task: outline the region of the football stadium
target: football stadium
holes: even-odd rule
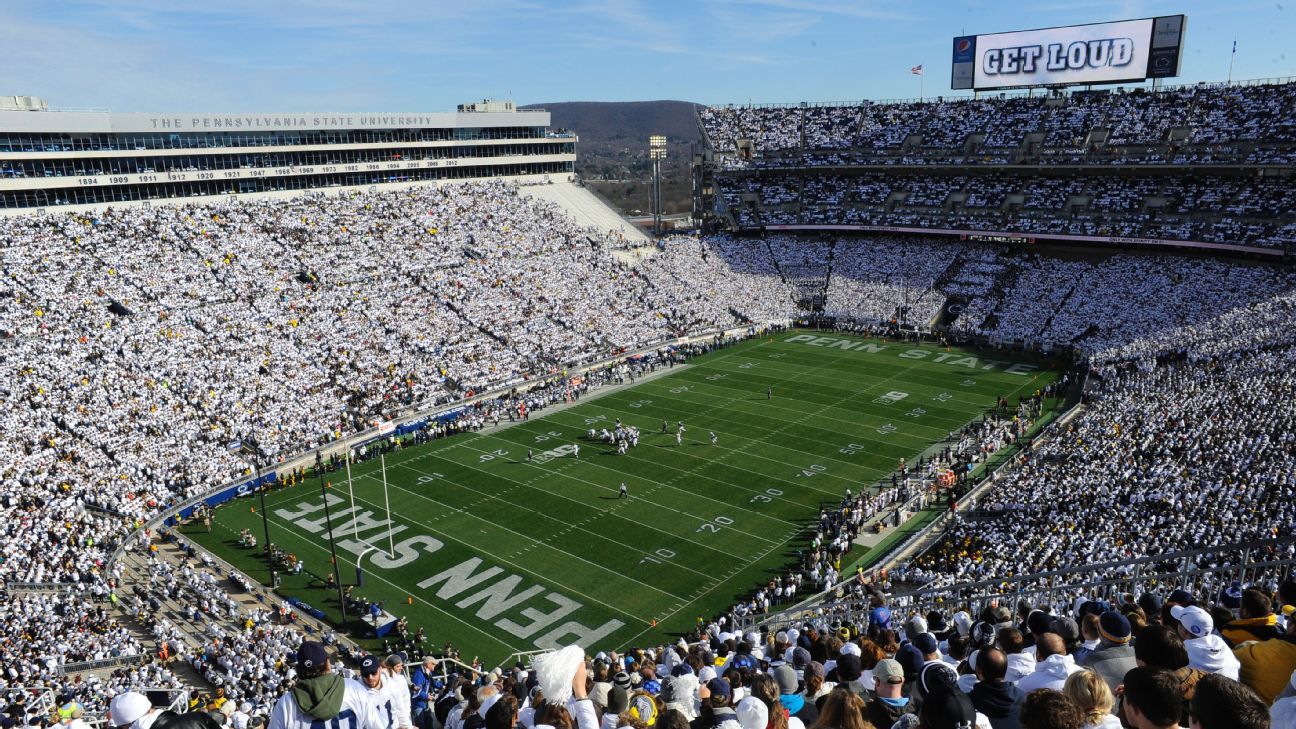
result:
[[[685,163],[691,208],[665,227],[658,134],[639,151],[653,215],[633,219],[584,178],[581,125],[559,126],[558,112],[491,98],[436,112],[155,112],[53,107],[41,96],[0,96],[0,420],[0,658],[0,719],[6,727],[153,729],[1019,729],[1296,727],[1296,78],[1189,80],[1187,14],[942,37],[951,85],[912,99],[696,104],[688,119],[698,134]],[[763,91],[755,71],[730,82],[734,97]]]

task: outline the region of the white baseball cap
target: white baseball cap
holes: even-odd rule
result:
[[[1197,638],[1205,637],[1213,632],[1213,620],[1209,613],[1200,607],[1194,606],[1185,607],[1176,605],[1171,608],[1171,616],[1180,622],[1183,628]]]
[[[111,726],[118,727],[131,725],[147,714],[151,708],[151,703],[142,693],[130,691],[117,695],[111,700],[109,708],[109,722]]]
[[[952,616],[952,621],[959,634],[965,637],[969,635],[973,624],[971,617],[966,611],[959,611]]]

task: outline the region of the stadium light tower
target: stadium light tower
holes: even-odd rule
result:
[[[653,170],[652,205],[652,210],[654,218],[654,237],[661,237],[662,215],[661,182],[661,164],[667,154],[666,139],[665,135],[651,135],[649,139],[649,152]]]

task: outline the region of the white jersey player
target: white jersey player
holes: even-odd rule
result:
[[[269,716],[269,729],[386,729],[387,723],[380,717],[366,687],[362,683],[333,674],[323,644],[307,640],[298,650],[297,668],[299,679],[296,686],[277,700]]]

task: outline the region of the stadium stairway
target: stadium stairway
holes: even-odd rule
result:
[[[558,204],[570,213],[579,224],[595,228],[600,231],[618,231],[628,243],[648,245],[651,241],[648,236],[593,194],[590,190],[567,181],[561,181],[548,184],[520,186],[519,191],[522,195]]]
[[[129,607],[137,600],[132,588],[137,584],[147,585],[151,561],[155,559],[165,562],[178,571],[185,561],[184,551],[177,542],[157,543],[158,549],[151,558],[144,553],[134,550],[124,553],[120,562],[125,570],[122,583],[122,591],[126,596],[122,601],[123,621],[152,655],[156,656],[161,647],[149,628],[136,619]],[[208,623],[197,624],[187,619],[185,606],[173,599],[161,597],[159,610],[151,617],[166,618],[178,628],[186,649],[186,655],[171,661],[168,665],[186,685],[210,688],[210,683],[192,667],[186,658],[203,652],[211,635],[198,633],[205,630]],[[257,609],[273,611],[282,601],[271,591],[258,583],[253,583],[252,591],[243,593],[229,592],[242,610]],[[328,625],[297,610],[296,625],[308,635],[320,635],[331,629]],[[208,619],[226,633],[236,634],[242,632],[243,626],[237,619],[223,616]],[[190,566],[197,572],[211,572],[224,582],[224,576],[220,571],[221,562],[217,561],[214,567],[208,567],[200,561],[191,561]]]

